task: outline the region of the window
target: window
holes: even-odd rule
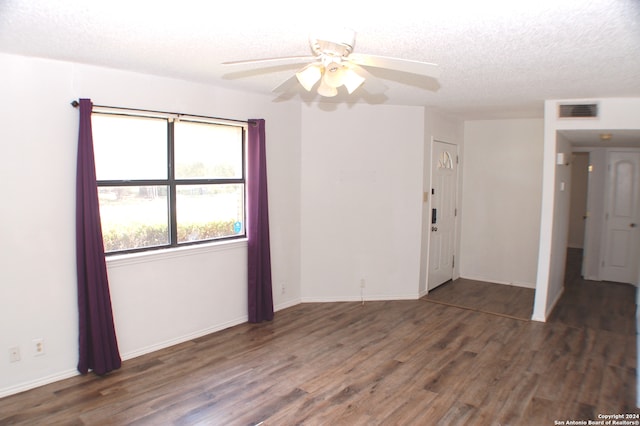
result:
[[[453,162],[451,153],[445,150],[441,152],[438,162],[438,168],[443,169],[453,169]]]
[[[245,236],[245,129],[242,125],[222,123],[197,118],[127,115],[104,112],[94,108],[92,123],[97,182],[105,253],[129,252],[184,245]]]

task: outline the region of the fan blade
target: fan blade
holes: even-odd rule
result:
[[[352,70],[362,77],[365,78],[364,87],[369,93],[374,94],[380,94],[386,91],[388,87],[384,84],[378,79],[361,66],[357,65],[354,63],[350,63],[349,66]]]
[[[264,64],[269,66],[304,63],[318,59],[316,58],[318,57],[306,55],[308,56],[298,56],[282,57],[270,58],[256,59],[233,61],[223,62],[222,65],[230,65],[228,66],[239,65]]]
[[[286,92],[292,89],[299,84],[296,75],[293,75],[293,76],[289,78],[279,85],[273,89],[272,88],[272,92],[276,93],[281,92]]]
[[[411,60],[373,55],[352,53],[348,57],[347,59],[352,62],[360,65],[386,69],[438,78],[440,74],[439,72],[438,65],[430,63]]]

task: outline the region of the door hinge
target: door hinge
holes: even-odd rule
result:
[[[453,255],[452,258],[452,268],[455,268],[455,255]]]
[[[457,216],[457,208],[454,208],[454,216]]]
[[[459,164],[459,157],[460,156],[456,155],[456,164]]]

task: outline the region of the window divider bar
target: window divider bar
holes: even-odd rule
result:
[[[167,126],[168,133],[167,138],[168,142],[167,146],[168,150],[167,158],[168,162],[169,198],[168,203],[169,201],[170,216],[169,214],[170,221],[169,225],[170,237],[170,242],[173,247],[178,243],[177,218],[177,191],[175,183],[175,162],[174,151],[175,147],[174,132],[174,121],[169,119]]]
[[[230,184],[243,184],[244,182],[242,179],[239,178],[235,179],[174,179],[175,185],[208,185],[213,184],[217,185]]]
[[[97,182],[98,186],[165,186],[170,184],[171,180],[168,179],[156,180],[98,180]],[[240,178],[235,178],[231,179],[225,178],[223,179],[173,179],[173,182],[177,185],[213,185],[236,184],[245,184],[244,180]]]
[[[168,179],[159,179],[157,180],[97,180],[97,185],[100,186],[160,186],[158,185],[164,186],[168,185]]]

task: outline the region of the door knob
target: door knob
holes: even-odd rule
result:
[[[635,223],[631,223],[630,226],[631,228],[635,228],[637,225]]]

